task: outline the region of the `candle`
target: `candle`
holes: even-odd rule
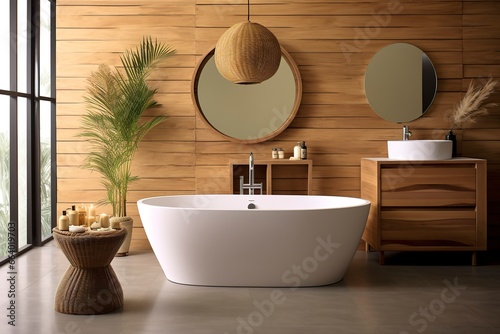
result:
[[[95,208],[93,204],[91,204],[88,209],[88,216],[94,216],[96,215]]]
[[[77,208],[78,216],[79,225],[86,225],[86,209],[82,202],[82,205]]]
[[[100,216],[99,223],[100,221],[101,227],[106,228],[110,226],[109,215],[102,213]]]

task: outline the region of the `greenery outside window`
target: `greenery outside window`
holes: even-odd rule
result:
[[[0,78],[0,264],[6,264],[10,250],[18,253],[42,244],[51,238],[51,232],[56,220],[55,204],[56,198],[55,186],[56,182],[55,146],[56,141],[55,134],[55,1],[45,0],[0,0]],[[15,240],[8,239],[9,231],[14,231]]]

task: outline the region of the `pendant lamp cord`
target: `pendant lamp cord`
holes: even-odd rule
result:
[[[247,11],[248,15],[247,13],[247,20],[250,21],[250,0],[248,0]]]

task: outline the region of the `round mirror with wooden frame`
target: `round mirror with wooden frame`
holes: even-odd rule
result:
[[[279,69],[273,77],[259,84],[251,85],[242,85],[234,84],[222,77],[215,66],[214,55],[215,47],[202,57],[194,72],[191,89],[192,98],[197,112],[206,125],[214,130],[224,138],[234,142],[247,144],[263,142],[276,136],[286,129],[294,118],[300,105],[302,94],[302,82],[298,68],[288,52],[281,47],[282,57]]]

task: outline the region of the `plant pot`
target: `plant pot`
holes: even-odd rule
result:
[[[119,257],[128,255],[129,250],[132,236],[133,228],[133,219],[130,217],[110,217],[110,226],[113,228],[119,228],[127,230],[127,234],[125,239],[121,246],[115,255]]]

